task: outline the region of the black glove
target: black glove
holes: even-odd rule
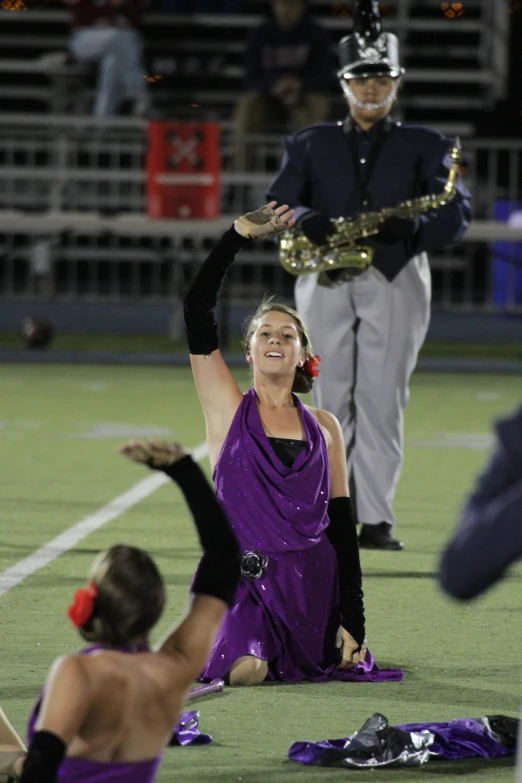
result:
[[[327,238],[334,232],[334,227],[330,219],[325,215],[315,211],[310,211],[301,217],[297,222],[297,226],[311,242],[317,245],[323,245],[327,242]]]
[[[374,238],[378,243],[390,245],[412,237],[420,229],[420,217],[417,215],[411,218],[390,217],[383,223],[378,233]]]

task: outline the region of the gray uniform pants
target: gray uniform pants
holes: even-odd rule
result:
[[[383,521],[394,524],[392,502],[401,471],[403,455],[403,412],[408,400],[408,383],[428,328],[430,311],[431,281],[427,255],[423,253],[413,258],[391,283],[372,266],[359,278],[334,288],[326,288],[317,284],[317,274],[305,275],[297,280],[295,295],[298,311],[309,328],[314,352],[321,356],[320,376],[316,379],[312,393],[314,404],[335,414],[340,421],[346,445],[348,472],[355,486],[355,501],[358,521],[368,524],[377,524]]]

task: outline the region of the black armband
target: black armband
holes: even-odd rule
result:
[[[242,236],[232,226],[222,237],[212,250],[193,281],[184,299],[184,316],[186,328],[186,335],[190,353],[194,355],[209,355],[219,347],[217,326],[213,311],[217,302],[217,297],[223,281],[239,250],[247,245],[251,240]]]
[[[327,511],[330,523],[326,531],[328,537],[336,553],[338,564],[341,624],[351,635],[360,646],[365,640],[365,622],[362,583],[362,579],[357,532],[351,508],[351,500],[347,497],[340,497],[329,500]]]
[[[240,552],[237,540],[230,526],[227,518],[202,470],[190,456],[186,456],[164,470],[180,487],[192,514],[204,554],[193,583],[192,592],[215,596],[229,605],[233,604],[235,590],[240,576]]]
[[[66,752],[66,745],[58,736],[51,732],[42,730],[35,733],[31,742],[23,767],[20,783],[57,783],[58,770]]]

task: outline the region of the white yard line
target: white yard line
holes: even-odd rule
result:
[[[114,498],[107,504],[95,512],[83,518],[71,527],[24,559],[0,573],[0,597],[41,568],[47,565],[72,548],[89,535],[117,517],[139,502],[153,493],[170,480],[164,473],[159,472],[151,475],[136,484],[124,493]],[[208,454],[207,443],[199,443],[192,451],[192,455],[198,462]]]

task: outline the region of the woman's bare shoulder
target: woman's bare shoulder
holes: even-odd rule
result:
[[[336,435],[340,432],[340,425],[335,415],[326,410],[306,405],[305,407],[310,414],[314,417],[318,424],[334,437]]]
[[[91,671],[83,655],[77,653],[75,654],[65,654],[55,659],[51,665],[46,681],[46,692],[49,688],[54,689],[58,683],[65,692],[71,689],[89,690],[92,679]]]

